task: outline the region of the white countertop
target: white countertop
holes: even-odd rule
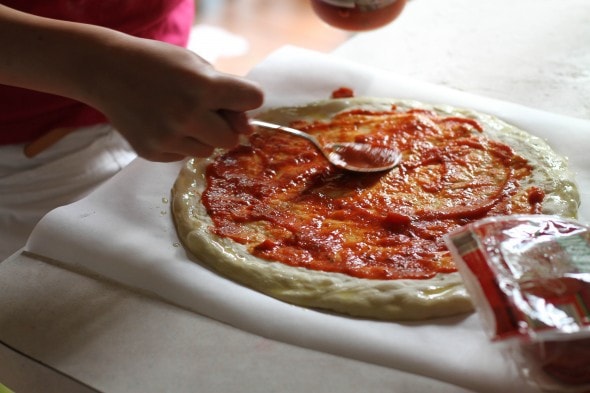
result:
[[[400,18],[386,28],[356,35],[333,52],[337,56],[384,69],[416,79],[479,95],[516,103],[550,112],[586,119],[590,119],[590,2],[582,0],[412,0]]]
[[[68,270],[55,264],[18,254],[0,264],[0,364],[0,381],[20,392],[52,391],[151,392],[173,391],[178,392],[296,392],[313,390],[319,392],[381,392],[385,390],[399,392],[465,392],[461,388],[396,370],[281,343],[248,333],[105,280]],[[590,119],[590,3],[585,0],[444,0],[412,0],[398,21],[382,30],[356,35],[334,52],[335,56],[373,66],[432,83],[575,117]],[[80,299],[86,307],[80,308]]]

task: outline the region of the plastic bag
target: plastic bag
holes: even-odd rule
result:
[[[552,216],[536,215],[517,215],[488,218],[465,226],[445,236],[445,241],[452,254],[489,337],[495,342],[503,342],[525,377],[534,384],[547,391],[572,392],[590,392],[590,228],[578,222]]]

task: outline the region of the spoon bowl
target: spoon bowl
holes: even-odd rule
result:
[[[395,149],[384,147],[373,146],[369,144],[352,142],[335,142],[322,145],[317,138],[310,134],[296,129],[276,124],[258,120],[250,119],[250,125],[280,131],[306,139],[314,145],[332,165],[349,171],[358,172],[382,172],[395,168],[401,161],[401,153]]]

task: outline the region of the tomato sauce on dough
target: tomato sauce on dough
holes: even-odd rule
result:
[[[486,138],[476,120],[461,117],[443,116],[427,110],[401,110],[394,107],[387,111],[350,110],[337,114],[328,121],[297,121],[289,125],[314,135],[322,142],[358,142],[399,150],[404,156],[399,166],[386,173],[353,173],[333,167],[308,141],[283,133],[262,130],[250,136],[250,144],[237,147],[218,157],[206,169],[207,186],[201,198],[214,224],[213,233],[246,245],[252,254],[261,258],[294,266],[370,279],[428,279],[439,273],[455,272],[456,268],[442,238],[447,232],[474,220],[493,215],[540,212],[544,194],[538,188],[523,189],[520,181],[531,175],[532,166],[508,146]]]

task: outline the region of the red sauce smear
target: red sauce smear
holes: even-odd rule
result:
[[[511,148],[482,135],[480,125],[473,120],[456,117],[442,117],[425,110],[398,111],[394,106],[390,111],[351,110],[337,115],[328,122],[294,122],[291,126],[315,135],[322,142],[359,142],[396,149],[403,153],[403,162],[390,172],[365,174],[347,172],[331,165],[307,141],[282,133],[261,131],[250,136],[250,146],[240,146],[217,158],[206,170],[207,186],[201,199],[214,223],[213,232],[246,245],[253,255],[289,265],[371,279],[427,279],[439,273],[455,272],[456,268],[442,238],[444,234],[473,220],[492,215],[539,212],[543,196],[538,190],[523,190],[519,181],[531,175],[531,167],[525,159],[515,154]]]
[[[345,87],[340,87],[332,92],[331,97],[335,99],[340,98],[349,98],[354,97],[354,92],[351,88]]]

